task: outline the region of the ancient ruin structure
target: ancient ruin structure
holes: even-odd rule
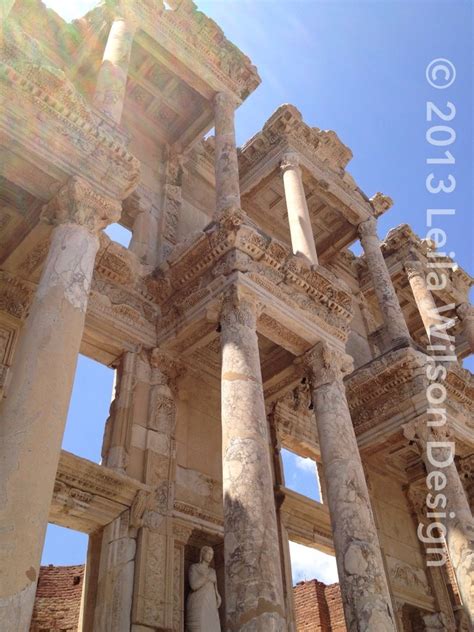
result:
[[[24,632],[29,629],[46,526],[49,521],[90,535],[80,616],[81,630],[97,632],[184,631],[189,567],[198,561],[202,546],[213,547],[222,629],[231,632],[296,630],[288,542],[292,540],[336,555],[347,630],[378,632],[401,630],[467,630],[472,623],[474,596],[473,525],[474,380],[461,362],[474,348],[474,313],[467,296],[473,279],[403,224],[380,241],[376,219],[391,208],[391,199],[379,192],[368,199],[345,168],[353,155],[335,133],[309,126],[293,105],[282,105],[244,146],[236,148],[233,112],[260,83],[256,68],[190,0],[109,0],[70,25],[37,0],[3,0],[0,84],[1,207],[0,216],[0,382],[3,398],[0,419],[0,625],[1,632]],[[60,450],[78,352],[116,369],[116,392],[105,427],[101,465]],[[280,458],[282,446],[316,460],[323,480],[323,504],[286,489]],[[438,479],[447,499],[441,519],[427,516],[427,472],[433,472],[432,451],[446,462]],[[446,319],[454,348],[430,350],[436,307]],[[134,233],[128,249],[111,240],[102,230],[116,221]],[[430,265],[435,257],[447,282],[434,287]],[[444,401],[435,425],[429,425],[434,399]],[[435,546],[420,541],[418,525],[437,540]],[[456,461],[448,462],[446,441],[456,442]],[[426,561],[445,558],[453,565],[430,566]],[[349,249],[360,240],[364,253],[358,257]]]

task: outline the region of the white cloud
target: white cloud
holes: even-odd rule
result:
[[[295,584],[300,581],[305,580],[317,579],[327,584],[338,582],[337,568],[335,557],[305,546],[290,541],[290,551],[293,583]]]
[[[67,21],[82,17],[84,15],[90,10],[99,4],[99,0],[44,0],[44,4],[58,13],[61,17]]]
[[[310,458],[300,457],[302,456],[295,455],[295,464],[297,468],[303,470],[303,471],[312,473],[314,475],[316,471],[316,465],[315,461]]]

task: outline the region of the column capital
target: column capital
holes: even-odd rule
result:
[[[225,92],[217,92],[214,97],[214,104],[215,108],[219,108],[222,112],[225,109],[227,109],[233,113],[237,109],[238,105],[237,101],[232,96]]]
[[[417,445],[423,455],[426,451],[428,442],[452,442],[454,439],[454,434],[450,426],[447,422],[441,426],[429,426],[427,418],[419,418],[402,425],[402,430],[405,438]]]
[[[55,197],[43,207],[41,216],[43,220],[54,225],[65,224],[75,224],[83,226],[93,233],[97,233],[108,225],[119,220],[123,206],[120,201],[111,199],[97,193],[88,182],[79,177],[74,176],[59,190]]]
[[[152,370],[152,380],[154,384],[168,384],[176,379],[183,374],[184,370],[180,362],[175,358],[158,347],[151,350],[149,357],[150,366]]]
[[[378,240],[377,227],[377,219],[374,217],[370,217],[369,219],[365,220],[358,225],[358,233],[360,238],[362,239],[365,237],[376,237]]]
[[[134,3],[129,0],[115,0],[110,10],[114,20],[123,20],[127,22],[128,31],[134,31],[139,27],[140,20],[133,8]],[[163,7],[157,4],[156,10],[160,16],[163,11]]]
[[[256,298],[256,297],[240,285],[236,284],[230,287],[223,296],[220,318],[220,324],[237,325],[242,325],[256,331],[256,326],[258,317],[263,309],[263,305]]]
[[[301,171],[300,162],[300,158],[296,152],[287,152],[283,157],[280,163],[280,168],[282,172],[286,171],[288,169],[298,170]]]
[[[409,260],[404,263],[404,267],[409,280],[410,279],[416,276],[420,276],[424,278],[424,268],[422,262],[417,260]]]
[[[456,312],[461,321],[465,321],[466,320],[470,321],[474,321],[474,306],[466,302],[461,304],[456,308]]]
[[[335,381],[342,381],[343,377],[353,371],[353,361],[352,357],[339,350],[332,348],[326,343],[320,342],[302,357],[303,364],[309,374],[313,389]]]

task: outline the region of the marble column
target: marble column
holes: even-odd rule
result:
[[[215,168],[216,190],[216,214],[218,218],[226,210],[230,208],[241,208],[238,162],[235,134],[234,116],[236,104],[226,93],[217,93],[214,103],[215,113]]]
[[[431,492],[433,499],[438,493],[445,497],[443,505],[436,503],[437,509],[427,509],[427,511],[439,512],[439,521],[444,525],[446,533],[445,538],[450,558],[456,577],[464,608],[474,627],[474,520],[463,485],[454,461],[454,452],[455,444],[450,430],[446,425],[439,427],[430,427],[425,419],[418,419],[403,426],[404,436],[417,445],[426,468],[428,475],[432,477],[431,488],[426,490],[427,494]]]
[[[380,247],[380,243],[377,233],[377,220],[373,217],[359,224],[359,236],[364,251],[369,272],[387,333],[393,346],[403,345],[408,346],[412,340],[391,279],[387,266]]]
[[[352,359],[343,353],[331,349],[324,343],[320,343],[304,356],[313,392],[313,401],[327,490],[327,500],[331,519],[339,578],[346,622],[348,630],[363,630],[367,632],[394,632],[396,628],[381,552],[360,455],[346,398],[343,375],[352,371]]]
[[[429,340],[431,340],[431,329],[442,322],[439,319],[435,301],[433,295],[427,286],[422,263],[419,261],[409,261],[405,263],[405,268],[412,291]]]
[[[469,345],[471,352],[474,353],[474,307],[468,303],[463,303],[457,307],[456,312],[462,323],[463,329],[465,333],[466,339]]]
[[[304,255],[313,265],[317,265],[318,261],[312,227],[303,184],[302,173],[297,154],[286,154],[283,159],[281,166],[290,231],[291,236],[292,250],[295,255]]]
[[[133,41],[137,27],[137,23],[134,17],[129,11],[121,10],[112,22],[97,80],[96,88],[93,102],[95,107],[109,116],[116,124],[120,124],[121,120],[125,97],[129,65]]]
[[[121,203],[99,197],[83,180],[72,178],[44,210],[44,218],[56,224],[51,235],[51,243],[39,285],[17,347],[9,390],[0,413],[0,573],[4,575],[0,582],[0,629],[4,632],[22,632],[29,629],[40,560],[67,413],[84,323],[95,258],[99,246],[98,231],[120,217]]]
[[[222,368],[222,444],[223,472],[226,631],[253,632],[267,632],[286,631],[282,577],[273,486],[269,437],[264,401],[256,326],[257,308],[252,298],[245,296],[238,287],[233,287],[225,296],[221,320]]]

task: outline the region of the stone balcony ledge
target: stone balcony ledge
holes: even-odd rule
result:
[[[266,290],[298,312],[304,312],[307,317],[317,319],[325,328],[342,341],[347,337],[349,323],[352,317],[352,299],[349,289],[329,271],[321,266],[310,266],[306,260],[293,255],[289,247],[265,234],[254,225],[248,223],[245,215],[239,210],[232,210],[219,222],[212,222],[204,231],[191,235],[187,241],[177,245],[166,262],[160,266],[148,280],[149,291],[154,295],[164,317],[172,320],[211,294],[211,288],[219,278],[226,279],[235,272],[241,273],[256,286]]]
[[[61,70],[27,60],[21,60],[13,66],[0,60],[0,127],[4,151],[15,156],[14,164],[18,164],[17,172],[10,174],[16,183],[40,199],[47,200],[70,176],[79,176],[89,181],[98,192],[114,199],[122,200],[133,191],[139,181],[140,163],[126,148],[127,140],[123,133],[109,125],[99,124],[98,114],[93,111],[77,92]],[[25,155],[29,156],[28,168],[20,163]],[[23,107],[18,108],[19,101]]]

